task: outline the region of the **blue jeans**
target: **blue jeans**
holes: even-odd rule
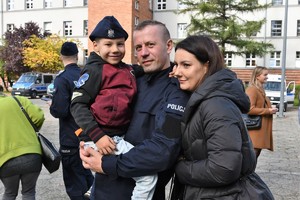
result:
[[[21,156],[11,159],[2,165],[0,172],[0,178],[5,188],[5,191],[2,198],[4,200],[15,200],[18,194],[20,180],[22,185],[22,189],[21,191],[23,200],[35,200],[35,196],[36,192],[35,190],[36,186],[36,183],[42,167],[42,162],[40,154],[26,154]]]
[[[136,181],[136,185],[134,188],[133,193],[131,197],[132,200],[142,200],[140,199],[147,200],[152,200],[152,198],[154,193],[157,180],[157,175],[150,175],[148,176],[134,177],[132,178]],[[112,137],[112,138],[116,144],[116,149],[115,154],[117,155],[128,152],[132,147],[133,149],[133,145],[123,139],[123,137],[117,136]]]

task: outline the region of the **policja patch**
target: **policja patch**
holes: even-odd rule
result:
[[[82,75],[79,79],[79,80],[74,82],[76,88],[79,88],[84,85],[87,80],[89,79],[89,75],[86,73]]]

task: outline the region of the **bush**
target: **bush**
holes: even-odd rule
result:
[[[300,89],[300,85],[296,85],[295,92],[294,106],[299,106],[299,101]]]

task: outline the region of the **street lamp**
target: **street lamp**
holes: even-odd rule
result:
[[[285,0],[285,10],[284,21],[283,38],[283,50],[282,65],[281,82],[280,100],[279,112],[278,117],[284,117],[283,113],[284,105],[284,95],[285,87],[286,87],[284,83],[285,83],[285,79],[286,59],[286,52],[287,34],[287,27],[288,9],[288,0]]]

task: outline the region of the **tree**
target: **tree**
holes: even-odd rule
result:
[[[269,7],[269,4],[259,4],[257,0],[239,0],[235,1],[231,0],[203,0],[199,1],[191,0],[177,0],[186,7],[178,12],[179,14],[192,13],[191,18],[191,22],[188,27],[188,32],[194,34],[207,34],[218,43],[224,56],[227,47],[232,46],[236,47],[236,50],[230,50],[233,54],[240,55],[248,53],[254,54],[260,56],[262,56],[269,52],[273,47],[273,44],[261,41],[256,41],[250,37],[261,31],[261,26],[265,23],[264,19],[255,21],[243,19],[246,15],[252,14],[256,11],[261,11]]]
[[[32,71],[47,72],[58,72],[58,71],[63,69],[63,64],[60,59],[60,49],[62,45],[66,40],[67,39],[62,39],[58,36],[56,35],[52,35],[43,39],[37,37],[37,36],[33,35],[28,39],[23,42],[24,46],[26,46],[23,51],[24,60],[24,64],[29,67]]]
[[[25,66],[23,62],[23,58],[22,53],[24,47],[23,45],[23,41],[29,38],[30,36],[35,35],[38,37],[42,38],[46,35],[48,35],[46,33],[42,34],[41,30],[37,24],[33,22],[29,22],[27,23],[26,23],[24,29],[21,25],[20,28],[15,28],[11,31],[6,31],[4,34],[4,44],[0,49],[0,60],[2,60],[4,64],[3,65],[3,70],[4,70],[8,80],[12,85],[11,77],[18,76],[22,74],[20,73],[26,72],[30,70],[29,67]]]

